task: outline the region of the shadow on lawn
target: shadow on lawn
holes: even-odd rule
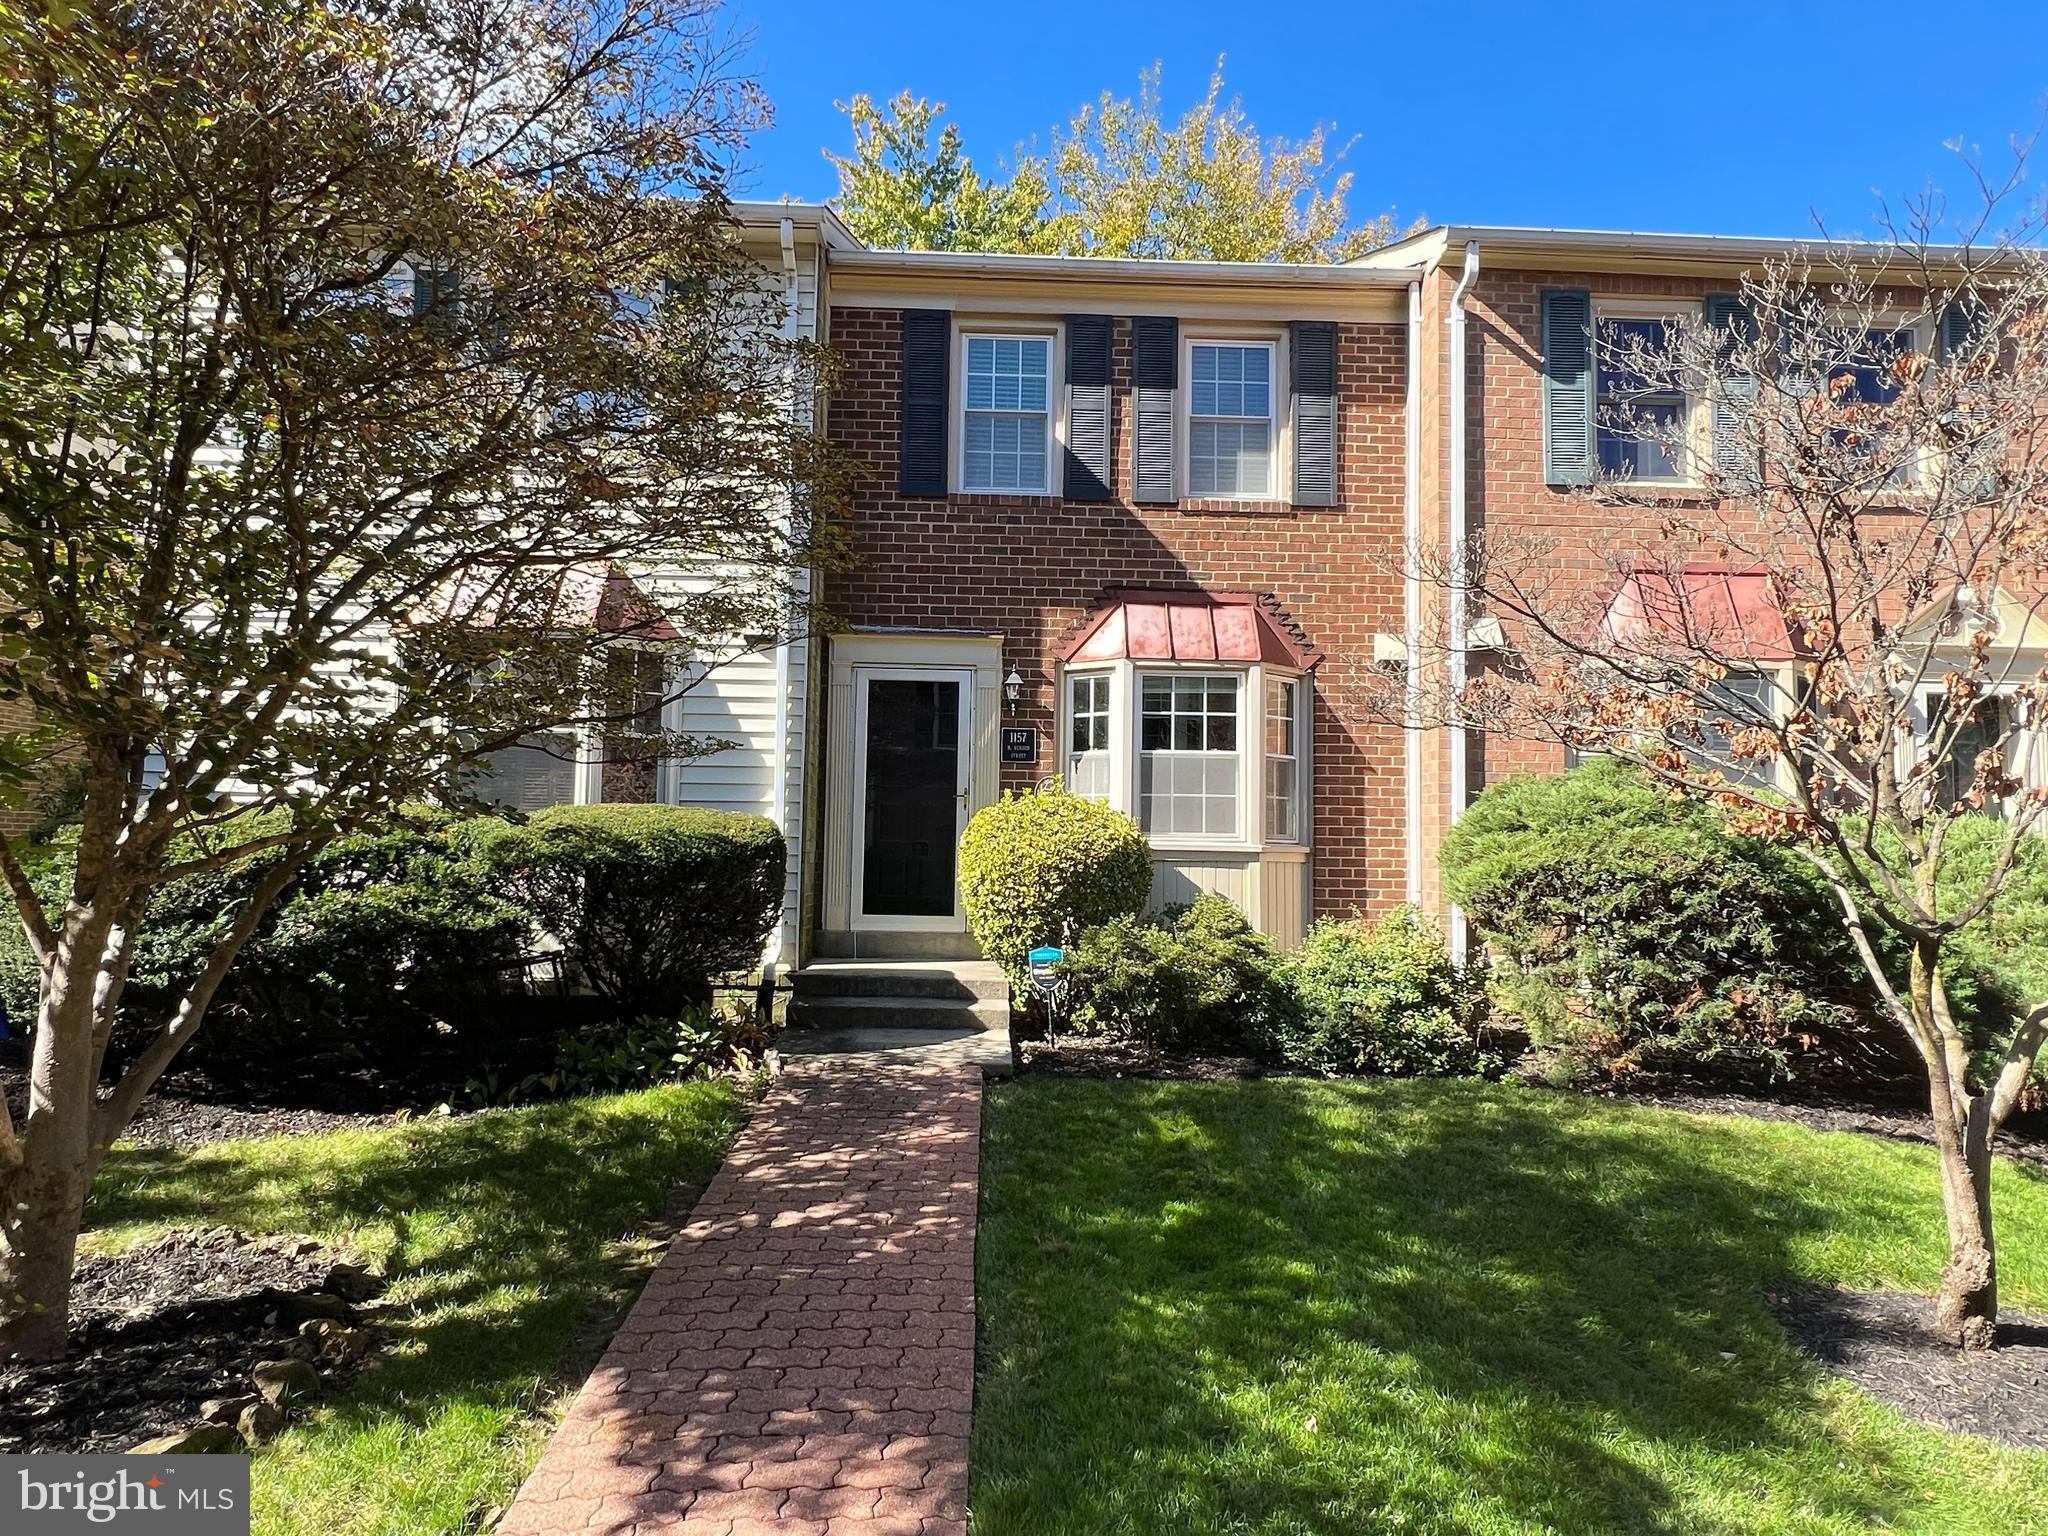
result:
[[[1723,1528],[1662,1474],[1675,1461],[1699,1470],[1718,1456],[1745,1483],[1794,1481],[1787,1498],[1853,1526],[1894,1516],[1918,1491],[1882,1477],[1883,1448],[1859,1445],[1849,1468],[1812,1421],[1813,1381],[1762,1305],[1764,1288],[1796,1271],[1787,1242],[1845,1217],[1838,1189],[1827,1208],[1742,1162],[1728,1128],[1685,1122],[1682,1134],[1646,1135],[1639,1118],[1464,1084],[1387,1083],[1353,1090],[1297,1085],[1021,1084],[992,1116],[985,1158],[981,1306],[985,1371],[976,1420],[976,1532],[1552,1530],[1688,1533]]]
[[[395,1309],[378,1320],[400,1346],[330,1407],[329,1428],[426,1421],[445,1408],[522,1408],[557,1374],[564,1344],[620,1273],[607,1244],[660,1210],[675,1185],[700,1187],[714,1172],[737,1121],[729,1095],[708,1094],[642,1113],[561,1104],[350,1135],[179,1150],[157,1147],[117,1147],[91,1209],[92,1225],[221,1223],[254,1231],[349,1232],[391,1251]]]

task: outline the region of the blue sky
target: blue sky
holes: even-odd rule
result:
[[[1935,182],[1961,195],[1965,172],[1943,145],[1959,138],[2003,165],[2009,136],[2037,129],[2048,94],[2048,7],[2035,0],[1770,4],[1544,4],[1305,4],[1290,0],[1024,0],[730,0],[730,20],[755,36],[746,63],[774,99],[777,123],[752,146],[746,196],[826,198],[836,181],[820,150],[850,142],[835,100],[909,90],[946,102],[975,161],[986,170],[1108,88],[1132,95],[1140,69],[1163,60],[1168,110],[1187,105],[1223,53],[1229,85],[1264,133],[1295,137],[1328,122],[1356,174],[1353,210],[1447,221],[1805,236],[1821,217],[1835,234],[1871,232],[1879,191],[1897,198]]]

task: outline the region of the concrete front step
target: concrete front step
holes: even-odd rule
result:
[[[791,998],[788,1020],[790,1029],[840,1030],[873,1028],[981,1031],[1008,1029],[1010,1019],[1008,1001],[924,996],[822,996],[799,993]]]
[[[981,1000],[1008,1001],[1008,981],[998,965],[983,961],[870,961],[818,960],[791,975],[792,994],[798,998],[911,997],[950,999],[971,1002]]]

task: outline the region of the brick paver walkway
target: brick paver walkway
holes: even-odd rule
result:
[[[736,1536],[755,1531],[800,1536],[956,1536],[966,1530],[967,1455],[973,1384],[973,1279],[981,1078],[976,1069],[796,1061],[770,1091],[579,1396],[499,1528],[500,1536],[653,1536]]]

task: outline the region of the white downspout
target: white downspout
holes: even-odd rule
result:
[[[1449,538],[1451,562],[1448,602],[1448,676],[1454,713],[1449,744],[1449,821],[1454,824],[1463,816],[1468,796],[1468,737],[1459,709],[1468,676],[1466,543],[1468,534],[1467,477],[1468,441],[1466,300],[1480,272],[1480,249],[1476,239],[1466,242],[1463,273],[1451,297],[1448,324],[1450,328],[1449,392],[1450,396]],[[1451,907],[1449,943],[1454,957],[1462,962],[1469,948],[1468,928],[1461,909]]]
[[[1420,547],[1420,353],[1423,333],[1421,281],[1409,283],[1405,392],[1404,546],[1405,658],[1404,699],[1407,904],[1418,909],[1422,901],[1423,819],[1424,808],[1421,722],[1421,599],[1419,559]]]
[[[790,838],[788,794],[790,686],[793,642],[788,633],[790,615],[786,603],[775,653],[775,731],[773,761],[772,819],[786,840]],[[785,289],[785,315],[782,328],[784,341],[795,342],[800,334],[800,285],[792,219],[785,217],[778,224]],[[794,936],[785,898],[784,916],[778,923],[766,960],[771,966]],[[785,868],[785,892],[789,874]]]

